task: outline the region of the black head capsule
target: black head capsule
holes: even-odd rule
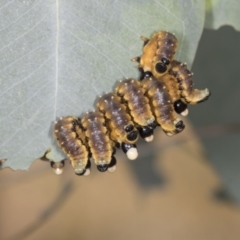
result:
[[[56,175],[58,175],[62,174],[65,163],[65,161],[63,160],[59,162],[50,161],[50,165]]]
[[[169,65],[170,63],[169,59],[165,58],[163,58],[160,60],[164,63],[162,64]]]
[[[162,74],[166,72],[167,71],[167,67],[164,63],[160,62],[157,62],[155,66],[155,70],[159,73]]]
[[[131,123],[129,126],[128,124],[125,128],[125,131],[128,132],[130,132],[134,130],[134,127]]]
[[[182,115],[183,116],[187,116],[188,113],[187,104],[186,104],[180,100],[178,100],[174,102],[174,108],[177,113]]]
[[[152,72],[148,71],[147,71],[145,72],[144,73],[144,78],[150,78],[152,76]]]
[[[107,171],[109,166],[107,165],[109,164],[103,164],[101,165],[97,165],[97,169],[101,172],[103,172]]]
[[[178,133],[184,130],[185,126],[182,120],[180,120],[176,125],[175,124],[176,128],[177,133]]]
[[[151,142],[153,139],[153,129],[147,126],[140,128],[139,131],[140,136],[144,139],[145,139],[146,142]]]
[[[150,78],[152,76],[152,72],[148,71],[144,72],[143,68],[139,68],[140,74],[140,80],[143,80],[145,78]]]
[[[127,156],[129,160],[134,160],[136,159],[138,155],[137,148],[135,144],[132,144],[122,143],[122,149],[123,151]]]
[[[138,137],[138,132],[137,131],[133,131],[128,134],[127,135],[127,139],[132,142],[133,141],[135,141]]]

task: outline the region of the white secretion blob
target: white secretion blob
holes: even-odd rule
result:
[[[143,139],[147,142],[152,142],[154,138],[154,137],[155,136],[151,135]]]
[[[130,148],[126,153],[127,156],[129,160],[135,160],[138,156],[138,152],[136,148]]]
[[[113,166],[108,168],[108,172],[112,173],[115,172],[116,168],[116,165]]]
[[[182,113],[181,111],[181,115],[185,117],[186,116],[187,116],[189,112],[188,109],[185,109]]]

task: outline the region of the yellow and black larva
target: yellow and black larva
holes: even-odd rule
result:
[[[181,119],[177,118],[174,109],[173,104],[170,99],[171,99],[168,90],[165,85],[163,81],[152,76],[153,77],[143,79],[142,82],[142,86],[145,92],[145,94],[148,98],[150,102],[151,107],[157,122],[168,136],[171,136],[181,132],[185,127],[184,123]]]
[[[87,147],[86,142],[84,135],[85,135],[81,128],[80,129],[79,120],[76,118],[71,116],[67,116],[69,117],[60,118],[60,120],[55,123],[54,130],[54,136],[57,140],[59,146],[69,159],[73,168],[74,168],[76,174],[79,175],[83,175],[87,176],[90,172],[90,167],[91,165],[90,160],[90,156],[89,151]]]
[[[210,95],[210,91],[207,89],[201,90],[193,89],[192,73],[188,69],[186,65],[173,59],[176,51],[178,41],[174,34],[164,31],[154,33],[150,40],[146,38],[142,37],[143,41],[144,39],[143,54],[139,57],[135,58],[134,60],[139,62],[139,68],[141,73],[140,80],[146,77],[151,77],[152,75],[157,78],[162,78],[166,85],[170,93],[173,103],[175,111],[180,114],[184,116],[188,114],[187,104],[194,104],[202,102],[208,99]]]
[[[141,72],[142,70],[142,75],[141,79],[146,78],[145,74],[149,73],[153,74],[156,78],[160,77],[167,72],[170,62],[172,61],[177,48],[178,43],[177,39],[174,34],[170,33],[166,31],[161,31],[153,34],[151,38],[149,39],[142,37],[141,38],[144,42],[143,50],[143,54],[139,57],[137,57],[131,60],[139,62],[139,68]]]
[[[138,132],[132,120],[130,115],[128,113],[125,105],[121,103],[121,99],[117,95],[112,93],[109,93],[104,95],[99,98],[96,105],[99,111],[102,112],[106,120],[106,124],[110,131],[110,138],[115,142],[119,144],[119,145],[126,154],[129,159],[132,160],[136,159],[138,155],[136,147],[136,143],[138,139]]]
[[[150,107],[148,98],[144,95],[144,91],[141,86],[140,82],[134,79],[125,79],[127,80],[120,81],[115,89],[116,94],[121,97],[122,101],[127,107],[127,109],[137,127],[139,131],[140,136],[146,140],[148,142],[152,141],[153,139],[153,130],[156,128],[157,124],[153,115]]]
[[[92,112],[86,112],[81,119],[81,123],[84,130],[91,155],[99,171],[104,172],[107,170],[111,172],[115,171],[116,165],[116,160],[114,156],[115,150],[114,145],[115,145],[113,141],[111,140],[109,136],[108,131],[105,125],[105,120],[102,114],[98,111],[94,111]]]
[[[181,96],[181,100],[185,102],[187,104],[194,104],[202,102],[206,100],[207,100],[210,95],[210,91],[207,89],[202,90],[196,89],[193,88],[193,82],[192,78],[193,74],[188,69],[186,64],[174,60],[173,62],[172,60],[170,71],[169,69],[169,74],[174,76],[176,79],[178,83],[178,88]]]
[[[176,112],[184,116],[188,114],[187,107],[188,104],[194,104],[205,100],[209,97],[210,93],[208,89],[202,90],[193,89],[192,75],[185,65],[173,59],[177,46],[177,39],[173,34],[163,31],[155,33],[150,39],[142,38],[144,41],[143,54],[133,60],[139,61],[139,68],[142,74],[139,81],[130,78],[119,82],[115,89],[115,93],[109,93],[104,95],[99,98],[96,105],[97,109],[95,112],[85,113],[81,118],[71,117],[61,118],[55,125],[55,131],[54,135],[57,140],[60,147],[68,157],[77,175],[86,175],[90,173],[90,157],[92,157],[97,166],[98,170],[103,172],[108,169],[111,172],[115,170],[116,160],[114,156],[115,152],[115,146],[121,147],[129,159],[136,159],[138,154],[136,147],[136,143],[138,139],[138,133],[147,141],[151,141],[153,137],[153,131],[158,124],[167,135],[171,136],[181,132],[185,127],[183,121],[176,116]]]
[[[99,98],[96,104],[97,110],[93,112],[87,112],[81,118],[69,117],[61,118],[55,125],[55,129],[54,136],[57,140],[60,147],[70,160],[77,175],[86,175],[90,173],[90,156],[93,159],[99,171],[103,172],[107,171],[112,172],[116,169],[115,146],[121,147],[131,161],[136,159],[138,155],[136,144],[138,137],[138,130],[142,138],[150,142],[153,138],[153,132],[156,126],[160,125],[165,133],[170,136],[179,133],[184,129],[184,125],[182,121],[176,117],[169,93],[163,82],[153,77],[146,78],[141,82],[134,79],[127,79],[119,82],[115,89],[115,93],[109,93],[104,95]],[[51,161],[52,168],[62,170],[64,162],[57,165]]]
[[[168,89],[172,94],[171,96],[173,101],[174,107],[176,112],[184,116],[188,115],[187,104],[180,100],[180,96],[177,100],[178,88],[175,83],[174,79],[166,74],[170,68],[178,45],[178,41],[174,34],[170,33],[166,31],[162,31],[154,33],[150,39],[143,37],[140,38],[144,41],[143,54],[139,57],[133,59],[131,60],[139,62],[139,69],[141,74],[139,79],[141,80],[147,77],[151,77],[153,75],[158,78],[164,77],[165,83]]]
[[[183,116],[187,116],[188,114],[188,110],[187,105],[181,98],[181,94],[179,90],[179,84],[177,80],[173,75],[169,74],[165,74],[160,78],[164,83],[168,91],[172,102],[175,110],[177,113],[182,115]]]

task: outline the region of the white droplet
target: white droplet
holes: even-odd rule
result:
[[[180,114],[183,116],[187,116],[189,112],[188,109],[186,109]]]
[[[151,136],[149,136],[143,139],[147,142],[149,142],[153,141],[154,137],[152,134]]]
[[[55,168],[57,169],[53,169],[53,172],[57,175],[61,175],[63,173],[63,169],[59,168]]]
[[[108,172],[113,173],[111,172],[115,172],[116,168],[116,165],[113,166],[108,168]]]
[[[91,172],[89,168],[85,170],[87,171],[84,173],[84,176],[88,176],[90,173]]]
[[[138,156],[138,152],[136,148],[130,148],[126,153],[127,156],[129,160],[135,160]]]

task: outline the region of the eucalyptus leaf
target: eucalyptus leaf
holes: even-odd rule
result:
[[[43,155],[46,150],[51,148],[50,157],[57,161],[64,159],[53,138],[53,125],[55,120],[62,116],[72,115],[79,116],[86,111],[94,108],[94,102],[99,95],[112,90],[114,83],[126,77],[138,78],[138,71],[130,59],[141,54],[142,48],[141,35],[148,37],[155,31],[166,30],[175,33],[179,41],[179,45],[176,58],[183,62],[187,62],[191,67],[204,25],[205,7],[204,1],[200,0],[158,0],[154,1],[132,0],[113,1],[109,0],[94,1],[76,0],[44,0],[20,0],[6,1],[0,0],[0,50],[1,54],[0,65],[0,96],[1,106],[0,111],[1,133],[0,144],[0,159],[7,159],[2,166],[14,169],[28,169],[32,162]]]
[[[237,30],[239,31],[240,29],[240,19],[239,15],[240,9],[240,1],[238,0],[230,0],[232,1],[226,0],[206,0],[206,14],[205,27],[208,28],[218,29],[220,27],[224,25],[229,25],[233,27]]]

